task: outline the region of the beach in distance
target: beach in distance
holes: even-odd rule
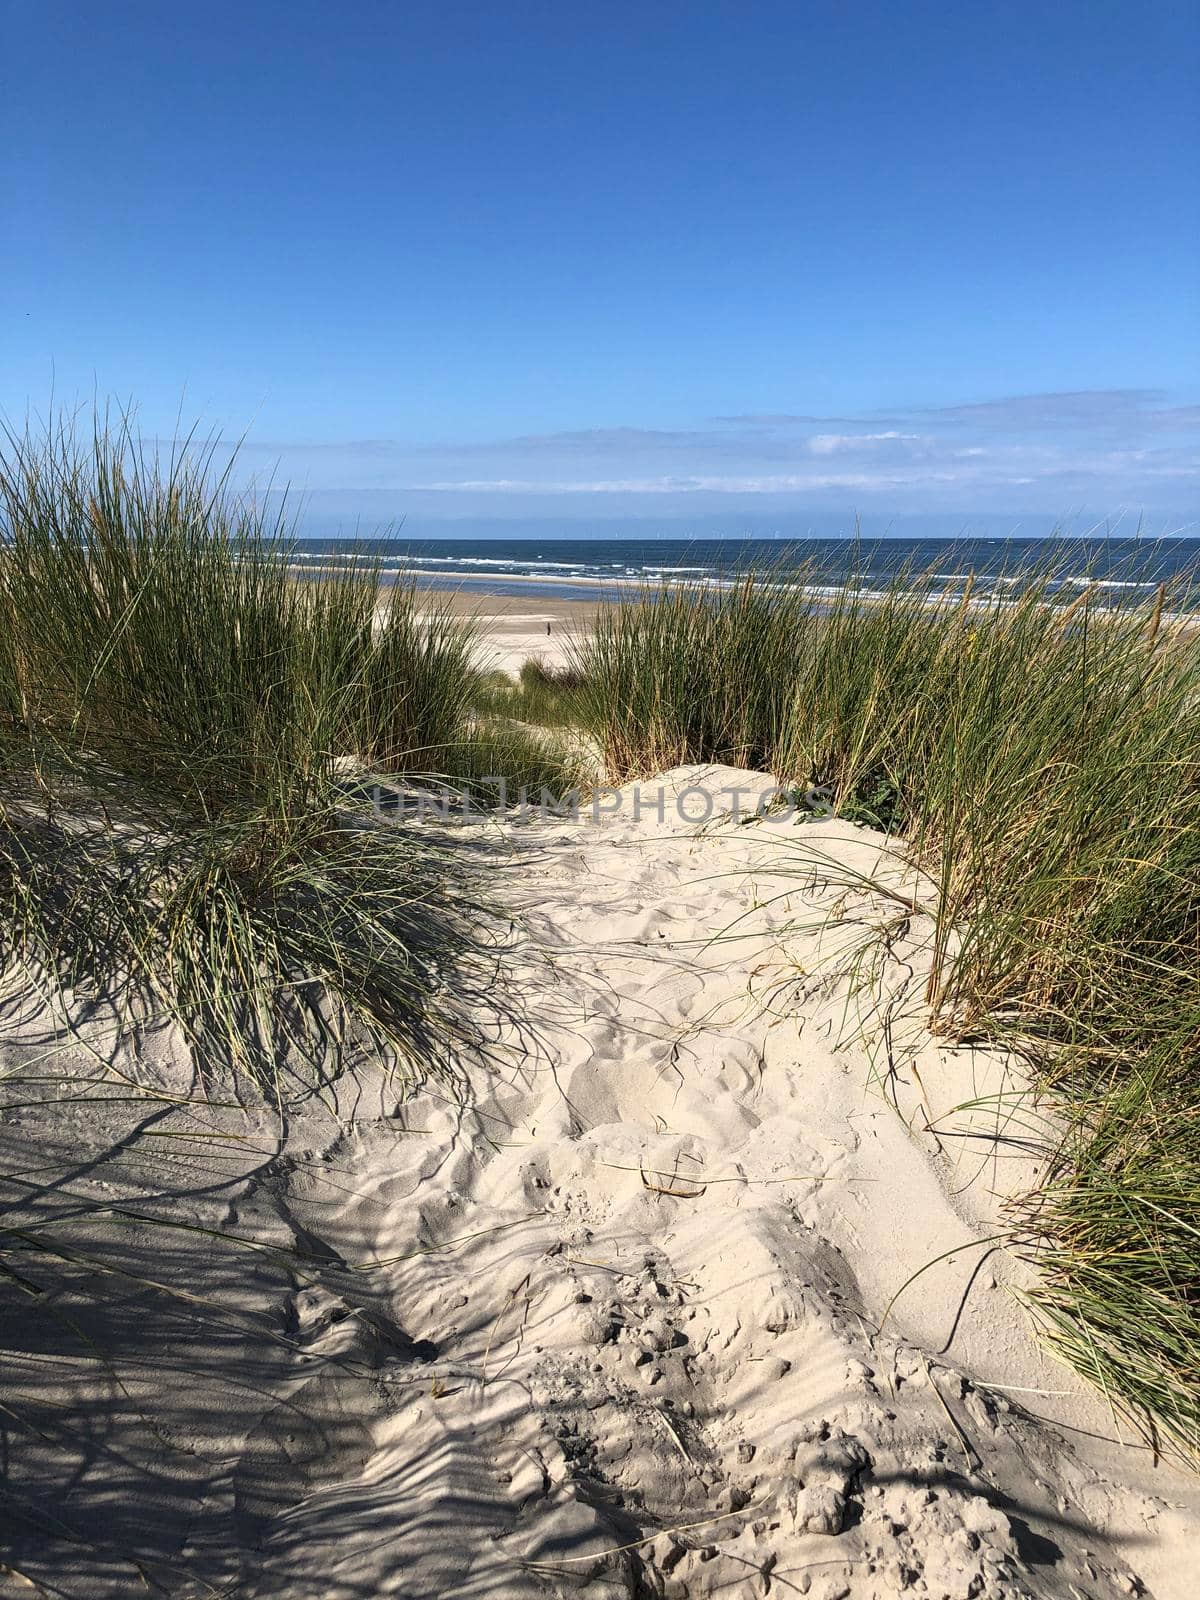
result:
[[[542,586],[535,579],[511,580],[502,585],[509,592],[493,593],[488,579],[447,588],[419,582],[415,585],[420,605],[471,621],[476,634],[476,659],[481,667],[499,670],[515,676],[527,661],[536,661],[556,670],[564,670],[591,630],[603,602],[601,597],[585,600],[562,594],[557,585]]]

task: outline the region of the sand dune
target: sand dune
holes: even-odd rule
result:
[[[417,1597],[880,1595],[1182,1596],[1193,1589],[1184,1554],[1200,1535],[1200,1496],[1193,1478],[1155,1459],[1070,1372],[1039,1350],[1017,1296],[1031,1269],[992,1244],[1005,1198],[1037,1181],[1040,1136],[1032,1116],[995,1109],[1020,1078],[1003,1053],[940,1045],[921,1023],[931,891],[876,835],[839,821],[744,820],[769,779],[713,768],[679,770],[641,796],[604,797],[601,817],[484,828],[493,889],[513,913],[479,1039],[450,1078],[409,1097],[370,1075],[293,1110],[281,1128],[267,1109],[73,1105],[59,1088],[52,1109],[10,1111],[6,1134],[34,1169],[61,1163],[65,1176],[43,1208],[85,1194],[133,1213],[119,1247],[130,1274],[103,1320],[85,1311],[83,1263],[52,1298],[7,1325],[10,1480],[21,1504],[6,1592],[112,1597],[156,1592],[318,1600]],[[162,1211],[272,1246],[233,1253],[207,1234],[181,1235],[173,1259],[147,1220]],[[33,1012],[11,1027],[5,1066],[27,1069],[49,1043],[48,1018]],[[149,1037],[145,1052],[164,1085],[176,1082],[170,1042]],[[60,1050],[52,1074],[79,1072],[82,1058]],[[177,1293],[170,1313],[148,1277]],[[241,1143],[202,1144],[215,1127]]]

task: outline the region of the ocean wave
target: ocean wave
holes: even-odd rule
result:
[[[1084,575],[1062,577],[1058,582],[1064,586],[1127,589],[1147,589],[1156,587],[1156,580],[1127,580],[1095,578]]]

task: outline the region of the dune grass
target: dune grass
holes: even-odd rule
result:
[[[839,812],[899,834],[940,889],[929,1006],[933,1025],[948,1035],[1018,1039],[1064,1130],[1045,1188],[1022,1208],[1017,1229],[1035,1242],[1044,1273],[1032,1304],[1054,1345],[1157,1439],[1200,1453],[1200,656],[1200,617],[1173,615],[1174,597],[1159,590],[1133,609],[1105,613],[1086,584],[1066,603],[1051,571],[1024,573],[986,597],[942,597],[935,580],[907,573],[882,595],[810,593],[802,584],[749,583],[719,593],[679,587],[606,613],[580,654],[584,719],[618,778],[682,761],[721,761],[764,769],[802,790],[824,784]]]
[[[572,665],[550,666],[533,657],[523,662],[516,681],[503,671],[481,675],[473,700],[476,710],[482,715],[505,718],[542,728],[574,728],[581,720],[581,699],[584,683],[581,675]]]
[[[471,785],[485,772],[568,785],[574,778],[541,739],[481,722],[470,706],[476,683],[471,626],[382,583],[369,565],[302,581],[290,569],[286,524],[234,495],[203,450],[153,458],[122,422],[81,443],[69,425],[8,440],[0,464],[0,965],[60,991],[169,1017],[186,1031],[205,1070],[231,1065],[280,1090],[283,1062],[331,1063],[349,1042],[386,1052],[418,1073],[439,1056],[449,969],[471,949],[487,912],[460,854],[429,830],[385,824],[364,803],[366,773],[399,773]]]
[[[9,724],[18,737],[85,766],[93,783],[110,773],[121,786],[211,821],[230,808],[285,806],[322,790],[338,757],[395,769],[440,770],[464,728],[471,681],[471,630],[444,611],[418,612],[410,590],[382,588],[370,565],[306,581],[295,580],[289,565],[286,525],[231,495],[204,455],[181,454],[166,463],[148,459],[124,425],[80,448],[71,434],[11,440],[0,474],[4,540],[3,597],[7,619]]]

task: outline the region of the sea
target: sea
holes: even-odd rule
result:
[[[801,583],[817,592],[850,585],[869,593],[911,578],[953,597],[969,582],[976,596],[999,589],[1018,591],[1031,573],[1051,571],[1050,591],[1066,600],[1089,583],[1113,606],[1138,602],[1165,581],[1176,604],[1200,594],[1200,538],[1182,537],[1151,540],[1107,537],[959,539],[898,536],[869,541],[850,539],[534,539],[518,537],[499,539],[388,539],[299,538],[291,546],[294,565],[317,570],[366,562],[378,568],[386,581],[408,583],[420,589],[457,589],[492,596],[530,596],[532,592],[567,599],[618,601],[654,589],[684,585],[720,588],[736,584],[748,575],[783,583]]]

